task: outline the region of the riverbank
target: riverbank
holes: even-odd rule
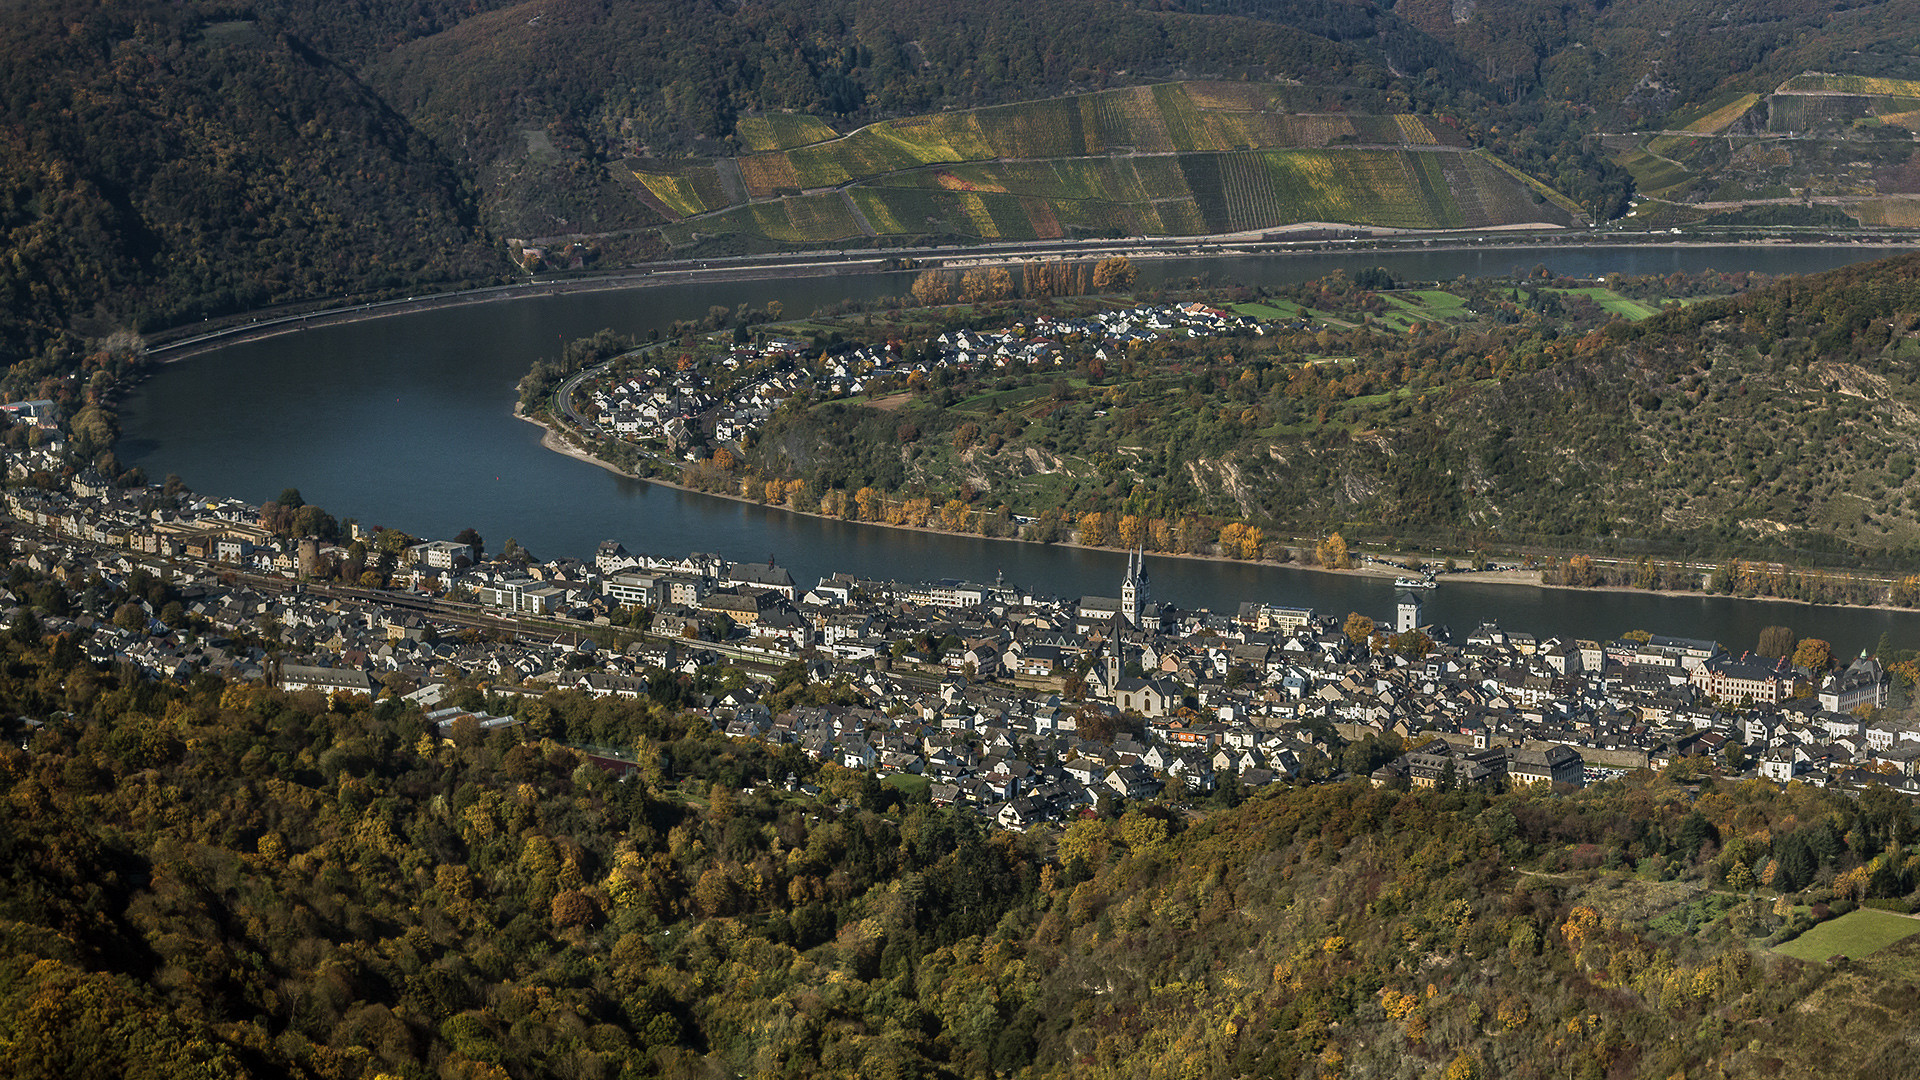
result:
[[[627,472],[576,444],[553,424],[527,415],[516,402],[513,417],[542,428],[541,447],[624,478],[690,494],[725,500],[801,517],[908,532],[1042,546],[1061,546],[1120,555],[1128,554],[1126,549],[1105,545],[1084,545],[1068,541],[1052,545],[1016,537],[995,537],[926,527],[842,518],[801,510],[740,495],[707,491],[662,478]],[[1715,598],[1772,603],[1793,607],[1907,613],[1913,610],[1886,603],[1862,604],[1815,604],[1787,597],[1715,594],[1697,590],[1650,590],[1616,585],[1594,586],[1547,584],[1538,569],[1473,570],[1451,571],[1439,577],[1439,589],[1451,584],[1521,587],[1579,593],[1711,599]],[[1297,559],[1249,561],[1216,554],[1152,551],[1152,558],[1254,567],[1274,566],[1332,576],[1387,581],[1416,574],[1406,566],[1414,561],[1429,564],[1435,561],[1429,553],[1387,552],[1368,556],[1372,560],[1348,569],[1327,568]],[[1421,590],[1417,595],[1430,595],[1429,591]]]
[[[515,418],[542,428],[542,448],[597,467],[622,478],[680,491],[759,507],[798,516],[894,530],[1028,544],[1041,543],[1016,537],[996,537],[916,526],[842,518],[800,510],[739,495],[707,491],[660,478],[625,471],[572,442],[563,431],[550,422],[529,416],[517,402],[512,410]],[[1152,557],[1222,564],[1283,566],[1322,574],[1391,580],[1413,573],[1404,567],[1370,563],[1347,569],[1328,568],[1301,561],[1244,560],[1216,554],[1154,551]],[[1610,591],[1645,593],[1649,591],[1609,587],[1586,589],[1575,586],[1551,586],[1543,584],[1538,570],[1498,570],[1453,572],[1446,575],[1447,582],[1576,589],[1589,592]],[[1065,546],[1124,555],[1127,549],[1103,545],[1086,545],[1062,541]],[[1411,553],[1389,553],[1376,558],[1406,562],[1422,557]]]
[[[1076,259],[1120,254],[1136,260],[1342,254],[1483,252],[1604,247],[1653,250],[1728,247],[1742,242],[1662,234],[1624,235],[1560,230],[1525,233],[1499,228],[1470,232],[1402,232],[1339,240],[1286,238],[1284,228],[1262,231],[1275,239],[1252,239],[1246,234],[1091,241],[1054,241],[787,254],[776,256],[736,256],[657,263],[580,277],[525,281],[395,299],[369,301],[280,314],[245,313],[210,321],[200,333],[178,327],[156,333],[147,355],[165,365],[243,342],[265,340],[308,329],[351,324],[391,316],[513,300],[666,286],[841,276],[898,270],[1014,264],[1034,258]],[[1756,242],[1767,246],[1812,249],[1882,249],[1889,254],[1912,249],[1915,245],[1874,231],[1849,241],[1832,238],[1774,238]]]

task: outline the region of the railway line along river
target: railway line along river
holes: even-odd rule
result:
[[[636,335],[725,306],[778,300],[795,315],[841,300],[905,293],[910,273],[675,285],[510,299],[490,304],[414,312],[236,344],[159,370],[123,402],[119,458],[157,477],[176,472],[197,492],[264,503],[290,485],[335,514],[441,539],[474,526],[495,550],[510,537],[540,556],[589,557],[601,539],[618,538],[630,549],[665,554],[710,551],[732,559],[778,559],[804,585],[834,570],[899,580],[1004,578],[1058,596],[1113,595],[1125,566],[1123,554],[853,525],[632,481],[541,447],[542,430],[512,417],[516,382],[535,359],[556,357],[565,340],[609,327]],[[1717,638],[1734,650],[1752,647],[1762,626],[1780,624],[1831,641],[1840,656],[1872,646],[1887,632],[1904,648],[1920,644],[1920,613],[1827,608],[1734,599],[1449,582],[1425,595],[1428,617],[1462,632],[1487,621],[1544,635],[1608,637],[1636,627],[1678,636]],[[1411,281],[1495,275],[1543,263],[1558,274],[1585,276],[1703,271],[1811,272],[1886,255],[1887,248],[1766,246],[1571,248],[1477,246],[1464,250],[1353,252],[1158,260],[1142,263],[1142,286],[1199,276],[1250,283],[1297,281],[1377,265]],[[1230,611],[1243,600],[1383,615],[1392,608],[1391,580],[1264,566],[1149,556],[1156,598],[1182,606]]]

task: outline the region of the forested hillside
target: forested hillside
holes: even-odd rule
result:
[[[1459,550],[1517,545],[1683,561],[1764,556],[1804,567],[1901,569],[1920,551],[1920,480],[1913,463],[1920,411],[1920,257],[1906,256],[1718,296],[1746,283],[1743,277],[1612,279],[1610,288],[1540,276],[1436,286],[1398,284],[1377,268],[1289,287],[1167,294],[1161,302],[1199,298],[1269,320],[1261,329],[1115,345],[1094,333],[1051,333],[1045,362],[945,367],[877,381],[878,405],[796,399],[777,412],[740,467],[718,477],[708,465],[685,470],[692,483],[761,489],[755,478],[803,481],[809,498],[859,516],[858,491],[873,488],[872,514],[959,502],[959,520],[989,522],[995,506],[1039,520],[1028,534],[1210,554],[1229,527],[1263,538],[1221,550],[1283,558],[1290,538],[1330,534]],[[960,327],[987,329],[1020,324],[1037,308],[1011,303],[859,315],[832,324],[849,338],[906,342],[908,366],[932,356],[929,336]],[[1775,595],[1861,602],[1844,582],[1814,576]]]
[[[91,339],[119,330],[152,328],[303,298],[376,292],[417,282],[499,274],[500,266],[458,167],[344,67],[239,9],[234,12],[132,0],[75,8],[57,0],[20,0],[7,6],[0,81],[0,210],[0,361],[49,356],[70,363]]]
[[[36,394],[114,331],[153,331],[279,303],[491,281],[516,273],[507,241],[556,249],[543,267],[606,268],[659,257],[805,245],[1239,231],[1318,216],[1399,229],[1611,221],[1628,210],[1637,182],[1662,194],[1642,221],[1900,225],[1915,221],[1909,90],[1903,90],[1912,0],[1861,6],[1554,5],[1515,0],[1380,7],[1309,0],[1056,0],[1018,5],[972,0],[928,7],[885,0],[779,0],[740,6],[690,0],[366,3],[14,0],[0,29],[5,78],[0,224],[10,255],[0,266],[0,360],[35,362],[11,384]],[[1174,160],[1112,164],[1144,147],[1087,148],[1088,162],[1048,169],[935,154],[913,164],[967,162],[978,175],[902,175],[855,193],[825,171],[781,173],[777,156],[888,120],[1198,79],[1251,91],[1257,112],[1320,117],[1259,139],[1171,129]],[[1761,99],[1809,68],[1882,82],[1853,89],[1797,92],[1772,105]],[[1799,109],[1824,126],[1789,146]],[[1662,124],[1714,138],[1625,134]]]
[[[720,738],[669,699],[623,703],[563,694],[513,705],[526,727],[437,738],[414,708],[258,690],[203,677],[182,688],[92,668],[67,634],[43,638],[30,618],[0,641],[4,714],[54,717],[38,732],[13,727],[0,758],[0,1032],[16,1077],[795,1077],[1694,1076],[1904,1077],[1915,1074],[1920,937],[1853,963],[1802,963],[1766,948],[1859,903],[1906,907],[1917,882],[1913,806],[1883,791],[1857,801],[1812,789],[1636,776],[1576,794],[1374,789],[1362,781],[1273,789],[1236,808],[1117,807],[1068,826],[1051,858],[1045,838],[997,831],[798,755]],[[632,748],[641,771],[626,782],[544,738]],[[22,593],[58,609],[60,585],[15,578]],[[827,700],[832,688],[787,685],[775,704]],[[825,785],[820,797],[783,789],[788,773]],[[1376,746],[1341,755],[1364,771]]]

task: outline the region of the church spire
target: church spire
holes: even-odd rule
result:
[[[1139,627],[1142,614],[1151,603],[1148,577],[1144,564],[1144,548],[1142,544],[1129,551],[1127,568],[1121,589],[1121,611],[1128,624]]]

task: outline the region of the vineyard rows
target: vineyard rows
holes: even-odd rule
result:
[[[1920,81],[1848,75],[1829,75],[1806,73],[1788,80],[1780,89],[1780,94],[1807,93],[1829,93],[1920,98]]]
[[[936,172],[910,173],[849,190],[873,229],[884,235],[944,234],[1011,240],[1079,235],[1134,234],[1187,235],[1253,231],[1311,220],[1401,228],[1475,227],[1517,221],[1565,224],[1566,213],[1534,201],[1532,190],[1491,163],[1472,155],[1436,151],[1308,149],[1189,154],[1175,157],[966,165]],[[742,231],[780,242],[819,242],[854,235],[859,229],[838,193],[822,193],[739,209],[698,223],[701,234]]]
[[[1758,102],[1760,94],[1747,93],[1685,125],[1686,130],[1704,133],[1716,133],[1726,128],[1752,108]]]
[[[670,239],[732,234],[765,242],[818,243],[861,233],[840,187],[881,235],[960,235],[991,239],[1140,234],[1177,235],[1250,231],[1313,220],[1401,227],[1446,227],[1542,218],[1525,183],[1470,155],[1423,149],[1463,143],[1458,132],[1416,116],[1329,111],[1335,104],[1309,88],[1223,83],[1161,85],[881,122],[837,138],[815,118],[782,114],[742,119],[735,133],[750,148],[787,145],[736,159],[749,197],[758,200],[671,230]],[[723,207],[724,192],[712,167],[637,175],[662,202],[684,217]]]
[[[688,175],[647,172],[635,169],[632,174],[651,193],[678,216],[685,217],[707,212],[725,206],[726,202],[713,167],[709,166],[692,171]],[[704,185],[698,181],[709,177],[712,183]]]
[[[823,121],[810,115],[777,113],[763,116],[741,118],[736,125],[736,137],[748,150],[756,152],[782,150],[836,138],[838,133]]]

